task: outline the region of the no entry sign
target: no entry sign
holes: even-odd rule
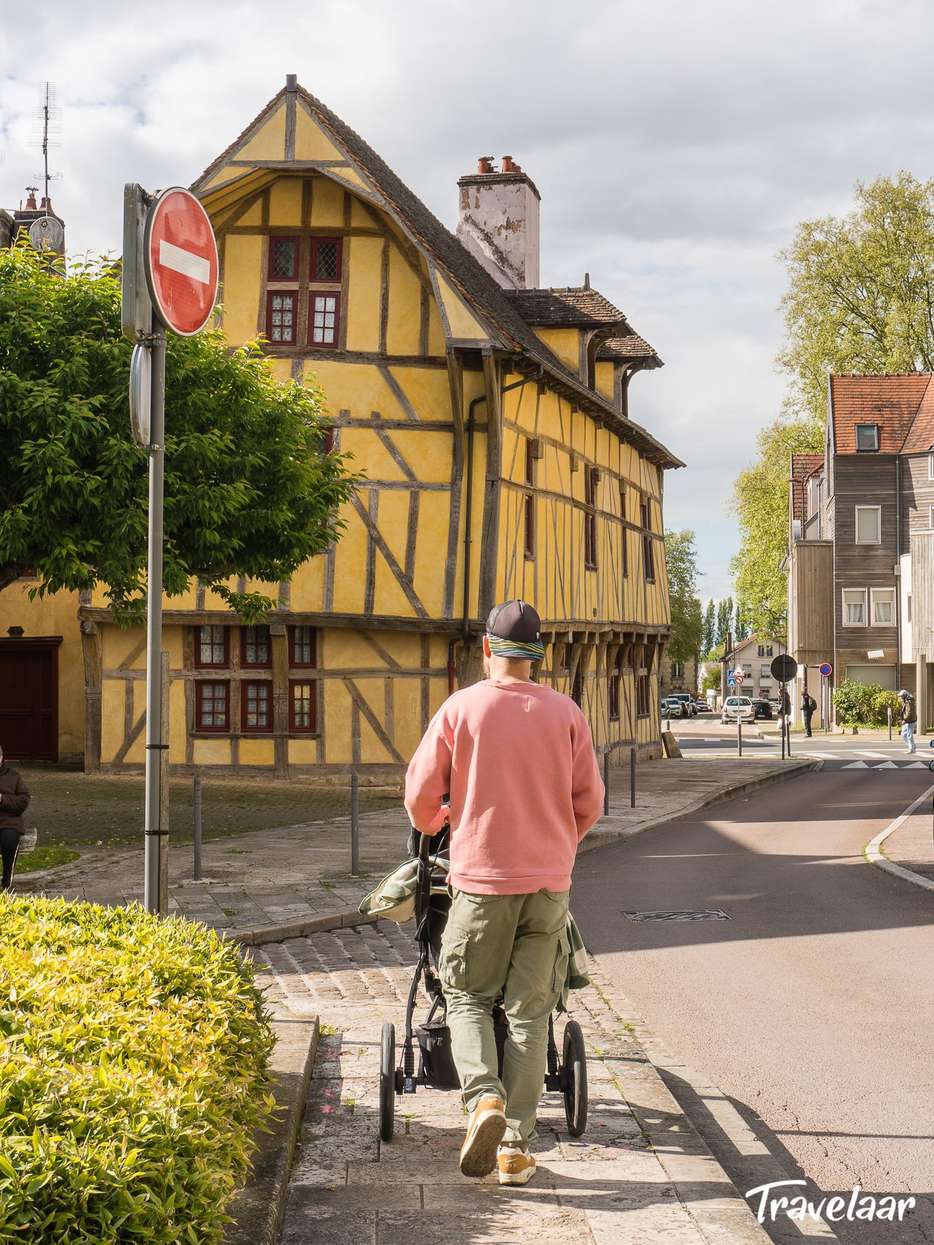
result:
[[[218,278],[218,254],[212,226],[206,211],[195,196],[183,188],[173,187],[161,193],[149,210],[144,251],[147,280],[156,315],[165,327],[180,335],[194,335],[205,327],[216,301]]]

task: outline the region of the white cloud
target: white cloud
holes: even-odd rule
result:
[[[690,464],[667,478],[666,518],[670,526],[696,526],[707,592],[725,595],[734,534],[726,506],[733,476],[753,456],[756,432],[780,407],[784,385],[771,362],[781,340],[782,272],[774,257],[801,218],[847,209],[854,181],[909,168],[924,177],[934,136],[929,84],[934,12],[923,0],[787,0],[783,5],[714,0],[702,5],[581,0],[569,7],[536,0],[396,0],[282,0],[274,7],[256,0],[166,0],[144,13],[117,0],[50,1],[6,14],[0,57],[0,202],[13,205],[41,168],[39,153],[29,145],[40,81],[55,80],[65,117],[53,194],[73,251],[118,249],[123,182],[135,179],[151,187],[190,180],[232,140],[292,71],[373,145],[444,221],[454,223],[457,179],[482,152],[511,153],[528,169],[542,193],[543,277],[549,284],[579,283],[585,269],[660,352],[667,366],[632,383],[632,413]]]

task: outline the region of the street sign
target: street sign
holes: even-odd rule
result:
[[[831,663],[827,662],[820,663],[819,670],[820,674],[824,677],[829,677],[833,672],[833,667]]]
[[[731,670],[727,675],[727,686],[734,687],[736,683],[735,674]]]
[[[732,672],[735,685],[741,685],[744,680],[744,673],[742,669],[737,669]]]
[[[124,191],[123,251],[121,271],[122,291],[122,331],[129,340],[136,343],[140,334],[148,335],[152,328],[152,307],[144,271],[143,245],[147,212],[150,199],[141,186],[134,183],[126,183]]]
[[[798,669],[798,665],[795,659],[789,654],[781,654],[773,659],[770,666],[772,676],[777,682],[786,683],[794,680]]]
[[[202,330],[210,317],[216,301],[218,282],[218,254],[213,230],[209,217],[198,199],[186,189],[174,187],[161,193],[151,208],[147,222],[144,252],[146,275],[155,313],[165,327],[180,335],[191,336]]]
[[[131,362],[129,396],[131,431],[135,444],[143,448],[149,448],[151,441],[151,352],[148,345],[137,343],[132,353]]]

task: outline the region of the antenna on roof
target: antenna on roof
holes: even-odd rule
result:
[[[49,148],[60,146],[61,110],[57,102],[56,89],[54,83],[47,81],[41,87],[39,104],[34,111],[34,144],[40,147],[43,157],[43,171],[41,175],[44,188],[44,206],[49,208],[49,184],[51,180],[57,180],[61,175],[49,173]]]

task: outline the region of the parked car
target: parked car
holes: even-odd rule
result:
[[[711,708],[708,702],[704,699],[697,699],[694,701],[697,713],[704,713],[711,712]]]
[[[663,719],[670,718],[680,718],[686,716],[682,703],[679,701],[670,697],[665,697],[660,702],[660,715]]]
[[[681,703],[684,709],[683,716],[692,717],[697,715],[697,709],[693,698],[689,693],[683,692],[674,692],[669,694],[668,699],[671,701],[677,700]]]
[[[741,720],[745,722],[753,722],[755,718],[755,710],[752,699],[746,696],[730,696],[725,699],[721,713],[721,723],[725,725]]]
[[[753,700],[753,705],[755,712],[755,718],[758,720],[773,720],[773,711],[772,704],[766,699],[762,698]]]

